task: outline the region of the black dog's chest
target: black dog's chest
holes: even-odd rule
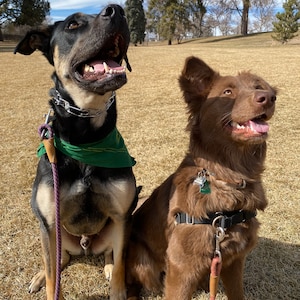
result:
[[[59,196],[60,200],[60,216],[62,226],[71,234],[77,236],[98,234],[109,221],[125,215],[131,205],[135,195],[135,181],[131,168],[116,168],[114,169],[95,167],[83,164],[58,153]],[[55,204],[54,205],[52,174],[51,167],[46,157],[42,157],[39,164],[38,171],[38,175],[36,179],[32,204],[34,209],[38,216],[45,216],[40,220],[47,223],[46,228],[54,222]]]
[[[112,213],[111,208],[111,204],[113,200],[110,194],[104,189],[105,185],[94,178],[90,177],[88,178],[84,177],[75,181],[71,184],[67,183],[61,187],[61,221],[66,230],[73,235],[91,235],[99,232],[105,224]]]
[[[115,201],[114,196],[114,189],[123,181],[115,177],[112,171],[107,170],[104,168],[98,168],[81,164],[77,164],[65,169],[61,176],[62,177],[60,190],[61,222],[67,231],[74,235],[90,235],[97,234],[104,226],[108,219],[116,213],[113,205]],[[106,176],[109,171],[110,176]]]

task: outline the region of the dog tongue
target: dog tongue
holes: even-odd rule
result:
[[[117,70],[123,70],[123,66],[122,68],[119,64],[112,60],[105,61],[98,60],[100,61],[94,61],[89,63],[89,66],[92,66],[94,68],[94,72],[99,73],[103,73],[105,70],[106,72],[105,67],[103,63],[107,63],[106,64],[110,69]]]
[[[257,120],[250,120],[247,125],[251,128],[251,130],[261,133],[267,133],[269,130],[269,126],[266,122]]]

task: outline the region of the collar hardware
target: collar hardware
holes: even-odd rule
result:
[[[257,211],[237,210],[233,211],[229,211],[210,213],[208,214],[208,218],[198,218],[190,215],[184,212],[178,212],[175,216],[175,223],[176,225],[180,224],[197,225],[201,224],[212,225],[215,227],[219,227],[225,230],[231,227],[240,223],[244,223],[257,215]]]
[[[75,106],[70,105],[70,103],[64,99],[63,98],[58,90],[55,90],[56,94],[56,95],[53,99],[56,105],[63,107],[66,111],[67,112],[72,115],[83,118],[94,118],[99,116],[109,109],[114,102],[115,100],[115,91],[113,91],[111,96],[107,102],[106,101],[106,106],[105,110],[89,109],[81,109]]]

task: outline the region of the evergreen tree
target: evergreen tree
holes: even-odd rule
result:
[[[274,35],[272,35],[272,38],[276,40],[281,42],[282,44],[286,43],[297,35],[296,32],[297,32],[299,28],[300,10],[300,1],[298,0],[288,0],[284,3],[283,4],[284,12],[276,14],[277,22],[273,22],[273,27]]]
[[[130,35],[131,41],[135,46],[139,43],[143,43],[145,36],[146,20],[144,11],[143,6],[143,0],[127,0],[125,3],[125,11],[127,19],[130,32]]]
[[[4,21],[8,23],[13,23],[17,25],[24,25],[35,26],[40,24],[44,21],[46,17],[50,12],[50,3],[46,0],[0,0],[0,22]]]
[[[35,26],[40,24],[44,21],[46,16],[49,15],[50,7],[50,5],[48,1],[40,0],[23,0],[22,2],[21,0],[20,12],[19,16],[16,18],[15,23],[18,25],[24,25]]]
[[[172,40],[175,36],[179,42],[181,36],[184,34],[186,28],[188,28],[190,24],[189,17],[189,10],[187,9],[189,2],[188,0],[149,0],[148,14],[150,22],[150,26],[155,27],[158,34],[162,37],[168,40],[168,44],[171,45],[172,44]]]

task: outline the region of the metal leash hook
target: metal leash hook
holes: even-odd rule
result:
[[[217,293],[217,292],[222,265],[222,256],[221,254],[220,243],[224,240],[225,236],[225,231],[223,227],[216,227],[215,224],[224,216],[217,216],[219,217],[215,218],[212,225],[216,228],[215,239],[215,247],[214,256],[212,260],[211,266],[210,281],[209,292],[210,290],[210,300],[215,300]]]
[[[56,239],[56,274],[55,291],[54,300],[60,300],[60,288],[61,266],[61,236],[60,215],[60,211],[59,188],[59,181],[57,165],[56,153],[54,143],[54,134],[52,128],[49,124],[51,117],[51,111],[50,110],[48,114],[47,114],[45,123],[39,127],[39,134],[45,147],[48,158],[52,168],[53,178],[53,183],[55,206],[55,217]]]

